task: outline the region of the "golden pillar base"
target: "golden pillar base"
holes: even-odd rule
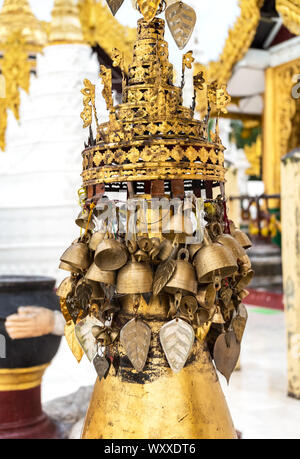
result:
[[[194,345],[192,352],[184,369],[179,374],[174,374],[167,363],[159,342],[158,332],[166,316],[164,310],[166,306],[165,299],[153,299],[149,306],[145,304],[138,310],[147,317],[147,322],[152,330],[152,340],[148,360],[142,374],[133,369],[126,356],[121,354],[121,364],[118,376],[114,376],[114,371],[112,367],[106,380],[97,380],[86,418],[82,435],[82,439],[233,439],[237,437],[228,408],[218,380],[217,375],[206,346],[197,341]],[[122,317],[126,320],[131,318],[129,302],[124,304],[125,313]],[[149,316],[149,310],[153,315]]]

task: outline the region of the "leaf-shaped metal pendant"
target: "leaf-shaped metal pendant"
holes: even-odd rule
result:
[[[183,49],[187,44],[193,32],[196,22],[196,14],[193,8],[184,3],[180,1],[169,6],[166,10],[165,14],[168,25],[172,35],[179,49]]]
[[[163,325],[160,331],[160,339],[165,355],[172,370],[176,373],[180,372],[184,366],[190,353],[194,342],[195,336],[193,328],[187,323],[181,319],[175,319]]]
[[[132,319],[123,327],[120,333],[120,341],[124,348],[128,357],[132,364],[134,368],[138,371],[142,371],[145,365],[147,358],[149,350],[151,338],[151,331],[147,324],[145,324],[142,320],[138,319]]]
[[[92,293],[92,286],[85,283],[82,283],[76,287],[75,293],[77,302],[83,309],[87,307],[89,304]]]
[[[151,22],[154,18],[158,10],[161,0],[137,0],[137,3],[141,13],[144,17],[144,18],[147,22]]]
[[[231,375],[235,368],[240,354],[240,344],[236,341],[235,333],[230,331],[225,334],[221,334],[217,339],[214,346],[214,360],[217,368],[220,372],[226,379],[228,384],[230,379]]]
[[[93,327],[96,326],[102,327],[104,325],[94,317],[87,316],[87,317],[79,322],[75,327],[75,334],[83,350],[87,356],[90,361],[92,361],[97,353],[97,343],[93,335],[92,330]]]
[[[84,352],[75,335],[75,325],[73,321],[68,321],[70,322],[66,323],[64,331],[66,340],[71,351],[79,364],[83,356]]]
[[[166,285],[171,278],[175,271],[176,267],[176,261],[174,260],[168,260],[165,262],[160,264],[157,269],[154,277],[153,288],[153,292],[154,296],[157,296],[162,290]]]
[[[248,313],[246,307],[242,304],[239,305],[239,306],[237,315],[233,318],[232,323],[232,327],[236,337],[237,341],[240,343],[242,340],[248,317]]]
[[[125,0],[106,0],[107,3],[111,11],[114,16],[122,5],[124,1]]]
[[[61,298],[66,299],[69,294],[73,294],[72,293],[74,289],[74,282],[71,276],[66,278],[61,282],[61,283],[57,289],[56,294],[58,296]]]
[[[100,357],[99,355],[95,355],[97,356],[93,359],[93,363],[97,373],[100,381],[101,381],[104,376],[108,373],[110,366],[109,361],[104,357]]]

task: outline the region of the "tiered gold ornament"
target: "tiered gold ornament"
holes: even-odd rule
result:
[[[94,366],[98,377],[83,431],[83,438],[128,439],[137,438],[154,439],[236,438],[236,434],[211,359],[228,381],[236,363],[247,318],[242,300],[247,294],[245,287],[254,274],[244,249],[252,243],[228,221],[224,189],[223,147],[218,134],[218,122],[214,132],[207,132],[211,106],[218,113],[223,110],[229,99],[223,85],[213,84],[209,86],[208,110],[203,120],[194,119],[195,97],[190,108],[183,106],[182,94],[186,69],[191,69],[193,61],[192,52],[185,53],[182,60],[182,83],[180,88],[173,85],[173,69],[168,60],[168,46],[164,39],[164,21],[153,16],[162,9],[162,3],[137,1],[144,18],[138,21],[138,35],[128,76],[123,72],[122,103],[114,107],[111,70],[101,67],[102,92],[109,112],[109,122],[98,124],[95,85],[85,79],[82,119],[91,132],[83,156],[83,175],[82,211],[76,222],[81,228],[81,235],[61,257],[62,267],[73,274],[59,287],[62,308],[68,321],[68,340],[77,360],[81,358],[72,338],[71,331]],[[127,184],[127,203],[109,199],[109,192]],[[204,89],[205,81],[202,74],[194,79],[196,93]],[[123,68],[121,54],[115,51],[114,65]],[[213,200],[213,187],[220,189],[218,197]],[[91,125],[94,117],[97,131],[94,137]],[[113,8],[123,2],[109,2]]]

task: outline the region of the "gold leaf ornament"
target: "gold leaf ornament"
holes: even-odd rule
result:
[[[157,269],[154,277],[153,288],[153,292],[154,296],[157,296],[167,284],[173,275],[176,269],[176,264],[175,260],[170,259],[165,262],[160,264]]]
[[[147,324],[145,324],[142,320],[134,318],[127,323],[122,329],[120,333],[120,341],[125,350],[128,357],[136,371],[141,372],[145,365],[147,358],[149,350],[151,338],[151,331]]]
[[[75,324],[72,322],[74,321],[70,321],[66,323],[64,331],[66,340],[71,351],[78,362],[79,364],[84,354],[84,352],[77,339],[75,333]]]
[[[97,343],[92,333],[92,327],[97,326],[101,327],[103,326],[102,322],[101,322],[94,317],[87,316],[87,317],[79,321],[75,327],[75,333],[76,337],[82,348],[84,352],[90,361],[94,361],[93,360],[97,353],[98,348]]]
[[[107,3],[113,15],[114,17],[115,15],[122,5],[124,1],[125,0],[106,0]]]
[[[213,352],[214,358],[215,363],[218,370],[226,379],[228,384],[230,379],[231,375],[235,368],[240,354],[240,346],[233,331],[229,331],[229,332],[221,334],[217,339],[215,343]]]
[[[240,343],[242,340],[248,317],[248,313],[246,307],[242,304],[240,304],[238,310],[237,315],[233,318],[232,323],[232,327],[236,337],[237,341]]]
[[[170,5],[166,10],[165,14],[168,25],[172,35],[179,49],[183,49],[187,44],[190,39],[194,29],[196,22],[197,17],[195,12],[192,7],[180,1]]]
[[[161,344],[169,364],[174,373],[179,373],[185,365],[190,353],[194,342],[195,336],[193,328],[187,323],[181,319],[177,318],[163,325],[160,331],[160,338]]]
[[[83,106],[84,108],[80,115],[84,123],[82,128],[88,128],[86,127],[91,126],[92,122],[93,107],[95,107],[95,85],[93,85],[88,79],[84,79],[84,87],[81,91],[84,97],[83,100]]]
[[[144,18],[147,22],[151,22],[154,18],[155,17],[161,2],[161,0],[137,0],[137,4],[141,13],[144,17]]]
[[[192,67],[192,65],[195,60],[194,56],[193,58],[193,53],[191,50],[183,55],[182,65],[183,71],[185,67],[189,69],[193,68]]]

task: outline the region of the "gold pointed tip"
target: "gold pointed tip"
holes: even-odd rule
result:
[[[33,50],[40,50],[46,44],[47,38],[42,22],[37,19],[32,12],[28,0],[4,0],[2,8],[0,11],[0,43],[4,45],[13,33],[20,32],[25,41],[26,45]]]

